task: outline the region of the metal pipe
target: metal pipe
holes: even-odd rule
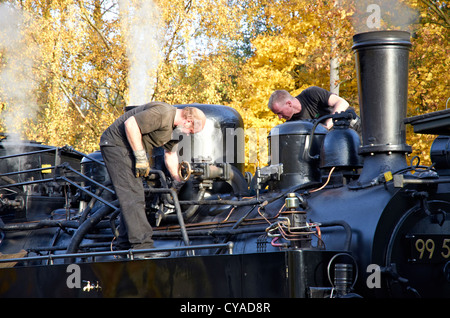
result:
[[[91,157],[91,156],[75,150],[74,148],[66,145],[65,147],[60,148],[59,147],[60,151],[64,151],[70,153],[74,153],[87,158],[101,165],[105,166],[104,162],[100,161],[93,157]]]
[[[346,222],[342,220],[334,220],[336,221],[323,222],[319,222],[319,227],[325,227],[342,226],[344,229],[346,233],[346,238],[344,246],[345,250],[350,251],[352,239],[352,230],[349,224]]]
[[[155,169],[151,169],[149,172],[149,176],[151,174],[155,174],[159,176],[163,188],[168,188],[168,186],[166,178],[164,173],[160,170]]]
[[[450,183],[450,178],[446,178],[432,179],[423,179],[405,178],[404,175],[394,175],[394,187],[399,188],[401,188],[408,184],[417,184],[428,185],[433,184]]]
[[[23,182],[10,184],[6,185],[1,185],[0,188],[1,189],[3,188],[16,187],[24,185],[28,185],[38,183],[42,183],[55,181],[55,178],[49,178],[45,179],[37,180]]]
[[[189,236],[221,236],[225,235],[229,236],[242,234],[257,233],[261,232],[264,233],[268,226],[249,226],[251,227],[239,228],[224,229],[196,230],[189,230]],[[178,232],[163,232],[159,233],[154,233],[155,237],[167,238],[180,236]]]
[[[38,183],[52,182],[53,181],[63,180],[73,185],[79,189],[87,193],[93,197],[95,197],[103,203],[108,204],[108,202],[101,199],[91,192],[85,189],[77,184],[66,177],[59,177],[28,181],[18,183],[14,183],[6,185],[0,185],[0,189],[5,188],[14,187]],[[69,170],[100,187],[114,194],[116,193],[107,187],[84,175],[77,171],[67,164],[63,164],[56,167],[51,167],[34,169],[4,174],[4,175],[25,173],[30,172],[49,169],[54,168],[60,168]]]
[[[55,179],[59,180],[63,180],[68,183],[72,185],[82,191],[90,195],[90,196],[95,198],[99,201],[101,201],[101,202],[115,210],[116,208],[114,205],[100,197],[88,190],[83,187],[80,186],[75,182],[65,177],[58,177]]]
[[[137,249],[137,250],[132,249],[128,250],[112,251],[95,252],[79,253],[55,254],[51,254],[44,256],[35,256],[19,258],[4,259],[0,259],[0,263],[21,262],[33,261],[40,260],[48,260],[51,265],[53,264],[53,260],[58,259],[69,259],[80,258],[95,257],[104,256],[127,255],[132,259],[134,254],[149,253],[168,251],[190,251],[202,249],[224,248],[228,249],[229,254],[233,254],[233,250],[234,246],[233,242],[229,242],[225,244],[208,244],[200,245],[180,246],[168,248]]]
[[[58,148],[50,148],[52,149],[48,149],[36,151],[24,153],[15,154],[11,155],[5,156],[0,157],[0,159],[5,159],[17,157],[30,155],[42,153],[56,151],[54,150]]]
[[[153,193],[167,193],[171,194],[174,201],[175,208],[177,215],[178,220],[182,234],[183,238],[183,240],[186,246],[189,246],[189,241],[188,236],[185,225],[183,216],[177,194],[173,189],[155,188],[151,188],[153,189],[149,189],[146,191]]]
[[[110,193],[115,194],[115,191],[107,187],[100,183],[99,183],[83,174],[72,168],[69,164],[65,163],[57,167],[60,168],[66,169],[70,171],[71,171],[77,175],[102,188],[105,190],[109,191]]]
[[[80,222],[69,220],[42,220],[38,222],[26,223],[22,223],[6,224],[0,225],[0,230],[5,231],[19,231],[34,230],[43,228],[47,227],[51,227],[74,228],[78,228]]]
[[[0,173],[0,177],[5,176],[15,175],[25,173],[36,172],[40,171],[47,170],[55,169],[56,167],[57,166],[52,166],[50,167],[38,168],[26,170],[12,172],[1,174]]]

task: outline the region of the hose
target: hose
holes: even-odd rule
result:
[[[115,200],[109,204],[117,207],[114,211],[111,206],[106,205],[100,208],[92,215],[88,218],[79,226],[72,239],[66,251],[68,254],[72,253],[76,253],[79,247],[81,242],[86,234],[105,217],[110,213],[117,210],[119,205],[119,201]]]

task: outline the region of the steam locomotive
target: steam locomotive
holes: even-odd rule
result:
[[[171,251],[170,257],[138,260],[135,256],[147,250],[118,250],[115,245],[121,210],[100,153],[83,154],[70,147],[52,147],[33,142],[14,142],[9,135],[0,142],[0,295],[4,297],[215,297],[371,298],[450,297],[450,145],[450,111],[440,111],[406,119],[407,97],[408,57],[411,47],[409,33],[401,31],[375,31],[355,35],[353,49],[355,53],[362,129],[362,138],[348,126],[355,114],[349,111],[323,117],[313,121],[286,122],[273,128],[268,136],[270,162],[252,175],[244,172],[243,147],[245,140],[243,120],[233,108],[219,105],[194,105],[204,111],[208,119],[204,131],[189,138],[180,135],[182,153],[179,174],[187,181],[179,191],[173,190],[159,149],[152,154],[152,168],[149,178],[144,180],[148,220],[153,226],[156,251]],[[415,133],[438,135],[431,148],[432,166],[420,166],[420,158],[410,156],[412,149],[406,142],[405,124],[413,125]],[[319,123],[333,117],[334,128],[328,131]]]

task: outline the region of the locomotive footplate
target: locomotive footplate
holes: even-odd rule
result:
[[[329,251],[301,249],[276,252],[243,254],[174,257],[143,260],[128,260],[36,266],[18,266],[0,269],[1,297],[142,297],[169,298],[173,297],[198,298],[204,297],[213,298],[221,297],[234,298],[252,297],[257,298],[304,298],[309,297],[310,288],[329,290],[332,286],[328,280],[327,266],[337,252]]]

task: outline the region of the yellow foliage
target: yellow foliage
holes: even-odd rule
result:
[[[132,48],[148,55],[147,60],[156,59],[156,74],[147,73],[141,79],[152,84],[148,91],[142,92],[152,100],[162,100],[173,104],[196,103],[224,104],[235,108],[242,116],[252,142],[246,144],[246,170],[253,172],[256,166],[267,164],[267,135],[270,129],[282,122],[268,110],[267,103],[271,93],[277,89],[286,89],[295,96],[308,87],[314,85],[330,89],[330,60],[336,57],[339,62],[339,94],[359,111],[352,40],[356,32],[355,22],[363,22],[367,15],[363,2],[350,0],[330,1],[323,0],[269,1],[190,0],[155,1],[161,23],[147,21],[159,36],[160,56],[150,55],[151,48],[143,44],[134,48],[127,41],[128,29],[124,29],[122,16],[125,9],[132,17],[144,9],[144,0],[64,0],[58,1],[10,0],[3,3],[20,8],[22,19],[13,24],[20,33],[15,50],[1,46],[1,34],[6,30],[0,30],[0,75],[5,79],[9,65],[18,70],[16,80],[15,90],[31,92],[34,99],[17,101],[12,91],[8,94],[6,86],[0,87],[0,108],[2,115],[15,114],[20,109],[25,113],[30,107],[34,112],[24,122],[16,121],[14,127],[8,127],[8,117],[2,116],[2,131],[22,131],[24,137],[57,146],[68,144],[83,152],[98,150],[98,140],[102,131],[122,113],[132,93],[129,78],[132,61],[128,53]],[[418,11],[423,20],[413,25],[413,45],[410,61],[408,117],[445,108],[449,90],[449,26],[445,17],[437,14],[438,10],[433,10],[434,1],[410,0],[397,0],[402,4]],[[425,161],[429,160],[428,150],[433,136],[413,135],[408,127],[408,142]],[[236,47],[247,49],[246,53],[236,54]],[[388,18],[396,19],[392,12],[386,12]]]
[[[335,30],[340,28],[338,46],[348,46],[351,40],[348,17],[352,11],[341,8],[336,9],[332,1],[319,1],[313,2],[304,0],[286,3],[282,2],[267,2],[267,18],[271,20],[268,27],[278,30],[274,32],[267,32],[260,35],[252,41],[255,53],[242,68],[238,83],[238,92],[240,100],[236,108],[246,113],[246,128],[264,128],[268,130],[281,123],[268,109],[267,104],[272,91],[279,89],[285,89],[295,96],[308,87],[314,85],[329,89],[329,62],[332,55],[331,40],[336,34]],[[348,80],[353,77],[353,67],[350,63],[351,59],[349,49],[339,52],[339,57],[341,64],[341,95],[356,92],[355,83]],[[253,172],[257,164],[248,163],[247,169]],[[358,100],[356,96],[348,96],[350,101]],[[262,166],[268,163],[259,161]]]

